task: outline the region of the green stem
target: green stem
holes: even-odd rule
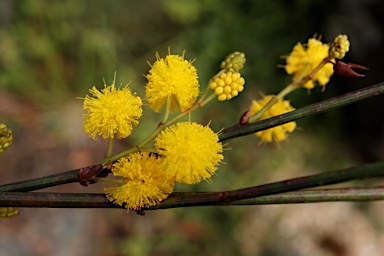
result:
[[[112,154],[113,146],[114,142],[114,138],[109,138],[108,144],[108,148],[106,158],[109,158]]]
[[[214,203],[219,205],[222,204],[228,204],[234,201],[251,198],[276,194],[280,193],[321,186],[329,185],[361,178],[384,176],[384,162],[378,162],[380,163],[369,164],[357,167],[356,167],[313,175],[296,178],[252,187],[229,191],[220,192],[206,193],[200,197],[193,196],[187,199],[188,200],[177,201],[175,205],[179,206],[208,205]]]
[[[99,183],[104,182],[113,183],[118,185],[122,185],[123,183],[123,179],[121,178],[112,178],[101,177],[97,178],[94,178],[93,181]]]
[[[260,119],[261,116],[269,109],[279,100],[284,98],[285,96],[294,91],[300,88],[315,76],[315,75],[324,65],[328,63],[329,59],[328,57],[324,59],[323,59],[315,69],[311,71],[308,75],[304,76],[308,71],[311,65],[307,65],[303,70],[300,77],[295,81],[286,86],[280,93],[272,98],[261,110],[251,117],[249,119],[248,123],[252,123],[255,122]]]
[[[79,178],[78,173],[81,170],[72,170],[74,171],[65,172],[48,176],[38,178],[9,184],[1,185],[0,187],[0,191],[17,192],[33,191],[49,187],[70,183],[78,182]]]
[[[200,108],[201,108],[207,104],[217,96],[215,94],[211,94],[206,100],[205,98],[206,96],[210,90],[210,88],[209,86],[212,81],[226,71],[225,69],[223,70],[221,70],[215,75],[210,79],[205,91],[198,101],[195,104],[185,111],[181,113],[175,117],[171,120],[164,124],[165,128],[166,127],[174,123],[188,114]]]
[[[235,125],[224,130],[222,132],[220,136],[220,141],[224,141],[249,134],[276,126],[305,117],[321,113],[325,111],[350,104],[376,96],[384,93],[384,83],[381,83],[362,89],[337,97],[318,103],[311,105],[283,115],[260,121],[256,123],[243,125]],[[78,175],[79,170],[75,170],[44,177],[10,184],[0,185],[0,191],[31,191],[63,184],[75,182],[79,182]],[[133,148],[130,152],[138,152],[138,148]],[[362,177],[366,177],[363,174]]]
[[[376,188],[349,188],[313,190],[300,191],[290,192],[266,196],[236,201],[231,205],[247,205],[270,204],[278,204],[307,203],[330,202],[338,202],[342,201],[355,202],[364,202],[380,200],[384,200],[384,187],[378,187]]]
[[[262,109],[249,119],[248,123],[252,123],[260,119],[261,116],[269,109],[279,100],[284,98],[285,96],[294,91],[300,88],[302,86],[292,83],[287,86],[277,95],[272,97],[272,98]]]
[[[207,98],[203,101],[201,102],[199,101],[195,103],[192,107],[185,111],[181,113],[180,114],[169,121],[164,125],[166,127],[172,124],[188,114],[200,108],[201,108],[207,104],[217,96],[213,93]]]
[[[176,208],[182,207],[199,206],[231,205],[235,206],[258,205],[285,204],[313,203],[326,202],[366,202],[384,200],[384,187],[377,187],[375,188],[348,188],[316,190],[310,190],[290,192],[239,200],[225,204],[214,202],[205,203],[203,199],[199,204],[188,205],[190,204],[182,203],[192,197],[200,198],[207,194],[203,192],[192,193],[184,192],[176,192],[156,206],[144,210],[152,210]],[[66,208],[124,208],[111,202],[106,199],[105,194],[66,193],[17,192],[0,192],[0,207],[43,207]]]
[[[239,204],[238,201],[253,198],[258,198],[303,189],[334,184],[357,179],[384,176],[384,162],[379,162],[346,169],[290,179],[252,187],[229,191],[217,192],[185,193],[174,193],[160,204],[150,209],[157,209],[181,207],[195,206],[222,205]],[[78,199],[76,194],[65,194],[26,193],[0,192],[0,206],[18,207],[16,206],[32,207],[117,207],[105,200],[105,195],[100,195],[95,199],[92,194],[80,194]],[[312,199],[315,192],[301,191],[305,194],[291,194],[291,197],[295,197],[298,202],[316,202]],[[370,199],[367,195],[372,196],[379,195],[377,188],[363,193],[349,193],[350,196],[360,196],[360,200]],[[331,196],[323,193],[321,200],[337,200],[337,193]],[[288,203],[286,195],[280,195],[280,200],[285,201],[282,203]],[[380,190],[380,198],[376,199],[382,199],[383,192]],[[270,198],[267,203],[276,203]],[[89,200],[83,206],[84,200]],[[22,191],[20,190],[8,190],[11,191]]]
[[[169,116],[171,107],[172,100],[172,96],[169,96],[166,103],[165,111],[164,116],[161,122],[161,123],[165,123],[167,120]]]
[[[143,151],[145,151],[141,149],[156,138],[156,136],[168,125],[164,125],[169,116],[171,105],[171,101],[172,101],[171,97],[168,97],[166,105],[165,113],[163,118],[156,129],[142,142],[136,147],[127,150],[108,158],[109,162],[113,162],[117,160],[122,157],[128,156],[128,155],[136,152]]]
[[[314,115],[333,109],[334,109],[357,102],[363,100],[376,96],[380,95],[384,93],[384,82],[378,84],[336,97],[317,103],[298,109],[294,111],[277,116],[267,119],[262,120],[255,123],[246,124],[242,125],[241,124],[237,124],[231,127],[224,129],[220,135],[220,141],[224,141],[235,138],[255,133],[256,132],[267,129],[293,121],[297,120],[297,119]]]
[[[133,153],[139,152],[139,147],[134,147],[119,153],[115,155],[108,158],[108,163],[112,163],[116,161],[122,157],[124,157],[129,155]],[[101,163],[105,165],[104,161]]]

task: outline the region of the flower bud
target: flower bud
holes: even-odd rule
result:
[[[2,123],[0,123],[0,153],[2,152],[10,146],[13,142],[14,138],[12,133],[13,133],[11,129],[7,128],[6,124]]]
[[[231,72],[237,72],[243,68],[244,64],[246,61],[245,54],[237,51],[227,56],[224,61],[223,60],[220,66],[221,68]]]
[[[334,59],[342,59],[349,50],[350,46],[350,43],[348,39],[347,35],[342,35],[340,34],[334,39],[332,43],[330,43],[329,52],[329,58]]]

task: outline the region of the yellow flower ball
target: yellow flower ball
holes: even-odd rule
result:
[[[104,189],[106,194],[107,199],[119,205],[125,204],[126,209],[138,210],[156,205],[166,198],[172,193],[174,185],[174,181],[172,178],[165,176],[164,170],[162,168],[162,159],[148,153],[135,153],[120,159],[113,165],[112,171],[114,175],[123,177],[121,185],[110,187]]]
[[[303,45],[300,43],[296,44],[292,51],[289,55],[286,60],[286,64],[285,69],[288,74],[293,74],[293,81],[297,81],[298,79],[306,76],[312,72],[323,60],[328,57],[329,46],[328,44],[324,44],[320,41],[314,38],[308,40],[308,45]],[[311,89],[315,87],[314,81],[317,81],[319,85],[323,86],[328,83],[333,73],[333,66],[331,63],[327,63],[316,73],[313,78],[302,86],[308,89]]]
[[[149,80],[146,86],[146,96],[150,106],[155,112],[160,112],[161,108],[167,101],[169,97],[171,101],[172,110],[176,110],[180,108],[182,112],[186,110],[194,104],[199,93],[199,86],[197,72],[192,63],[184,59],[184,54],[181,56],[168,54],[165,59],[161,58],[157,55],[157,61],[152,65],[148,75],[145,77]]]
[[[347,35],[341,35],[341,34],[337,36],[330,45],[329,52],[329,57],[332,58],[340,59],[344,58],[345,54],[349,51],[350,47],[350,43],[348,39]]]
[[[155,140],[155,146],[161,156],[164,156],[164,164],[167,175],[175,178],[175,181],[191,184],[197,183],[204,179],[210,178],[215,172],[219,163],[223,160],[222,150],[223,151],[222,145],[219,141],[218,135],[207,126],[203,126],[193,122],[183,122],[177,124],[162,131]]]
[[[220,75],[220,76],[216,78],[210,83],[210,87],[218,97],[219,102],[220,101],[229,100],[236,96],[245,89],[244,88],[245,81],[243,77],[242,78],[239,72],[225,72]]]
[[[100,91],[94,87],[88,91],[94,96],[92,97],[87,95],[84,100],[83,108],[88,112],[84,115],[85,121],[83,125],[85,132],[95,140],[98,134],[104,138],[114,138],[115,134],[117,134],[117,138],[127,138],[131,133],[133,126],[138,124],[138,120],[142,114],[142,101],[139,97],[132,94],[127,85],[121,88],[115,88],[115,81],[113,81],[112,85],[108,86],[104,83],[105,88]]]
[[[290,122],[285,124],[261,131],[255,133],[255,135],[259,137],[264,142],[272,142],[273,140],[277,142],[285,140],[287,137],[287,133],[290,133],[294,131],[296,127],[296,122]],[[284,100],[280,99],[270,108],[261,116],[260,120],[266,119],[296,110],[290,105],[289,101]],[[267,104],[269,103],[273,96],[269,95],[260,100],[252,102],[251,111],[251,116],[255,115],[258,112]]]

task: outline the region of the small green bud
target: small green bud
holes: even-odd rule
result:
[[[246,61],[245,54],[241,52],[235,51],[237,52],[232,53],[225,58],[223,62],[222,60],[220,67],[223,69],[227,69],[227,71],[232,72],[237,72],[242,69]]]

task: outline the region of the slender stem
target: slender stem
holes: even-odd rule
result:
[[[120,153],[110,157],[109,159],[108,157],[108,162],[112,163],[118,160],[119,158],[127,156],[131,154],[139,151],[139,147],[133,147],[135,148],[131,148],[122,152],[120,152]],[[103,164],[105,164],[104,161]]]
[[[224,141],[238,137],[247,135],[263,130],[267,129],[293,121],[297,120],[297,119],[314,115],[333,109],[334,109],[357,102],[363,100],[376,96],[380,95],[384,93],[384,82],[375,85],[336,97],[317,103],[298,109],[294,111],[277,116],[267,119],[262,120],[255,123],[240,125],[242,124],[237,124],[231,127],[224,129],[220,135],[220,141]]]
[[[213,205],[228,205],[240,200],[259,197],[266,196],[303,189],[339,183],[356,179],[384,176],[384,162],[379,162],[346,169],[290,179],[252,187],[229,191],[218,192],[186,193],[174,193],[160,204],[150,209],[170,208],[179,207]],[[0,206],[48,207],[107,207],[105,200],[97,199],[87,202],[92,205],[81,205],[83,198],[76,199],[76,194],[55,194],[27,193],[22,193],[0,192]],[[83,197],[92,198],[92,194],[82,194]],[[8,191],[26,191],[24,190],[13,190]],[[44,204],[38,203],[39,202],[44,202]],[[64,197],[69,196],[69,198]]]
[[[199,101],[197,102],[191,107],[185,111],[181,113],[163,125],[166,127],[172,124],[188,114],[198,109],[199,108],[201,108],[211,101],[211,100],[215,98],[216,96],[217,95],[213,94],[208,97],[208,98],[201,102]]]
[[[261,116],[269,109],[280,99],[282,99],[288,94],[300,88],[300,86],[296,84],[292,83],[287,86],[277,95],[272,97],[272,99],[258,112],[253,116],[251,116],[248,122],[251,123],[252,123],[260,119]]]
[[[102,182],[106,182],[113,183],[118,185],[122,185],[123,183],[123,179],[121,178],[113,178],[99,177],[101,178],[97,178],[93,179],[93,181],[98,183]]]
[[[206,193],[200,197],[192,196],[192,197],[177,203],[183,206],[204,205],[213,203],[220,204],[227,204],[238,200],[276,194],[286,192],[309,188],[334,184],[351,180],[356,179],[371,177],[384,176],[384,162],[378,162],[380,163],[369,164],[351,168],[302,177],[256,186],[252,187],[229,191],[220,192]]]
[[[199,104],[203,101],[210,90],[210,84],[215,80],[213,79],[217,78],[223,73],[227,71],[227,69],[222,69],[212,77],[209,81],[205,91],[198,101],[197,104]]]
[[[165,123],[167,120],[169,116],[171,107],[172,100],[172,96],[169,96],[166,103],[165,111],[164,116],[161,122],[161,123]]]
[[[198,102],[202,102],[203,101],[210,90],[210,85],[213,80],[216,76],[217,74],[215,76],[210,79],[206,88],[204,92],[198,101]],[[219,71],[218,75],[220,73]]]
[[[168,97],[166,105],[164,117],[163,118],[156,129],[142,142],[136,147],[126,150],[109,158],[108,161],[113,162],[117,160],[122,157],[128,156],[128,155],[139,151],[143,151],[140,149],[145,146],[156,138],[156,136],[168,125],[164,125],[168,118],[169,117],[172,99],[171,97]]]
[[[256,205],[287,204],[330,202],[364,202],[384,200],[384,187],[377,187],[375,188],[347,188],[315,190],[307,190],[284,193],[234,201],[226,204],[215,202],[205,203],[203,199],[199,204],[190,205],[185,203],[179,204],[185,201],[192,197],[202,198],[206,193],[202,192],[195,193],[181,192],[175,192],[157,206],[146,209],[144,210],[152,210],[176,208],[182,207],[199,206],[231,205],[235,206]],[[66,208],[124,208],[111,202],[106,199],[105,194],[66,193],[51,193],[29,192],[0,192],[0,207],[43,207]]]
[[[106,158],[109,158],[112,154],[113,146],[114,142],[114,138],[109,138],[108,144],[108,148]]]
[[[217,97],[218,96],[214,93],[213,92],[210,96],[200,103],[199,107],[201,108],[206,105],[211,101]]]
[[[0,191],[19,192],[31,191],[59,185],[70,183],[78,182],[79,178],[78,174],[79,170],[72,170],[74,171],[65,172],[52,175],[38,178],[24,181],[7,184],[0,186]]]
[[[253,116],[249,118],[249,119],[248,123],[252,123],[260,119],[261,116],[269,109],[279,100],[284,98],[285,96],[294,91],[300,88],[315,76],[315,75],[324,65],[328,63],[329,59],[328,57],[322,60],[316,68],[311,71],[308,75],[304,76],[304,74],[308,72],[311,65],[307,65],[303,70],[299,78],[295,81],[286,86],[279,94],[275,96],[258,112]]]
[[[226,71],[225,69],[222,69],[210,79],[205,91],[198,101],[195,104],[185,111],[181,113],[175,117],[171,120],[166,123],[165,124],[166,127],[172,124],[188,114],[204,106],[217,96],[214,94],[210,95],[206,100],[205,98],[210,90],[210,88],[209,86],[212,81]]]
[[[249,134],[276,126],[308,116],[318,114],[331,109],[343,106],[367,99],[374,96],[377,96],[384,93],[384,82],[362,89],[337,97],[299,109],[298,110],[268,119],[260,121],[256,123],[243,125],[235,125],[224,130],[222,132],[220,136],[220,141],[224,141]],[[79,170],[75,170],[44,177],[10,184],[0,185],[0,191],[31,191],[63,184],[79,181],[78,174]],[[139,148],[134,148],[129,151],[132,152],[137,152]],[[367,177],[362,172],[361,177]]]
[[[311,190],[299,191],[283,193],[279,194],[260,197],[236,201],[231,205],[246,205],[269,204],[281,204],[304,203],[331,202],[349,201],[350,202],[364,202],[380,200],[384,200],[384,187],[378,187],[376,188],[350,188]]]

